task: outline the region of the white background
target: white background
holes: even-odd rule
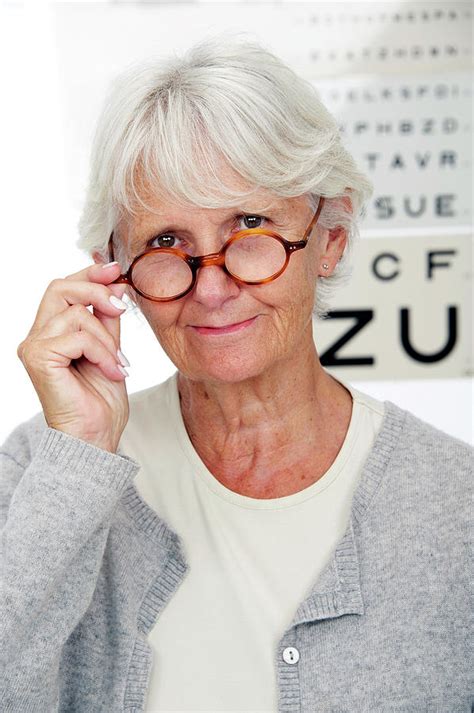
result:
[[[26,336],[45,288],[52,279],[79,270],[90,262],[76,247],[77,225],[86,178],[89,142],[104,90],[111,76],[131,62],[146,56],[185,48],[199,38],[225,27],[248,31],[314,81],[330,77],[336,81],[350,73],[399,74],[462,71],[471,66],[465,49],[473,42],[470,21],[449,25],[449,32],[464,32],[459,44],[464,49],[456,56],[424,56],[414,69],[412,60],[382,61],[375,57],[354,62],[339,50],[350,42],[356,50],[358,41],[369,47],[386,46],[407,33],[396,21],[365,20],[375,12],[406,11],[407,3],[291,3],[296,31],[288,32],[288,3],[198,3],[191,5],[120,3],[47,3],[37,0],[21,4],[3,3],[0,19],[0,57],[2,70],[1,163],[2,230],[2,338],[1,363],[3,406],[0,423],[0,438],[2,442],[13,427],[41,409],[28,376],[16,355],[17,344]],[[468,441],[472,440],[472,378],[396,380],[353,382],[356,387],[379,398],[392,400],[440,428]],[[174,369],[157,344],[146,323],[133,313],[122,317],[123,350],[131,362],[128,390],[132,392],[164,380]],[[359,13],[358,28],[346,23],[346,35],[331,21],[322,25],[326,12],[334,12],[335,7]],[[300,49],[308,45],[307,36],[315,46],[337,47],[338,55],[330,61],[312,63]],[[424,40],[442,44],[447,29],[431,20],[422,28]],[[413,3],[418,6],[448,8],[448,3]],[[469,3],[449,3],[463,12]]]

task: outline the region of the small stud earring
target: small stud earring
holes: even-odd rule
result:
[[[330,266],[326,263],[323,263],[322,265],[323,269],[327,270],[329,267]]]

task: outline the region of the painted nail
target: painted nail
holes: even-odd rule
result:
[[[117,367],[120,372],[125,376],[128,377],[129,375],[125,368],[119,364],[117,364]]]
[[[117,355],[120,362],[122,366],[127,367],[131,366],[130,365],[130,363],[123,353],[122,353],[120,349],[117,350]]]
[[[107,268],[111,266],[119,264],[118,263],[118,261],[113,261],[102,265],[102,269]]]
[[[127,305],[121,300],[114,295],[113,295],[109,297],[109,301],[110,301],[112,305],[118,309],[123,310],[127,309]]]

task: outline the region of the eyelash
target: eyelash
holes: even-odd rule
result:
[[[236,217],[238,222],[250,218],[257,218],[261,220],[261,223],[255,227],[259,228],[262,227],[262,223],[267,220],[268,220],[265,216],[257,214],[243,214]],[[160,246],[153,245],[154,241],[155,241],[161,238],[170,237],[176,238],[175,234],[169,233],[163,233],[165,234],[158,235],[149,240],[146,246],[146,250],[153,247],[164,247]],[[249,229],[245,227],[243,228],[239,228],[238,230]],[[176,247],[175,245],[170,247]]]

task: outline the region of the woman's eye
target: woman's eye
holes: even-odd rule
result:
[[[154,237],[149,243],[148,246],[150,247],[169,248],[173,248],[178,247],[177,241],[176,237],[170,234],[165,234]]]
[[[244,215],[246,216],[241,216],[240,220],[244,223],[244,229],[249,229],[258,228],[262,227],[262,224],[265,219],[263,216],[253,215]]]

